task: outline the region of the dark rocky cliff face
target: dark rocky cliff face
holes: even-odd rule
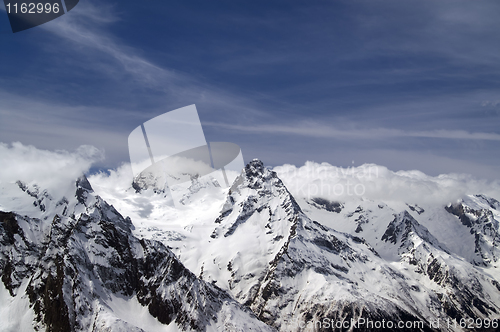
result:
[[[487,204],[491,210],[489,209],[469,206],[467,203],[462,201],[454,204],[450,204],[445,207],[446,211],[458,218],[463,225],[469,228],[471,234],[474,238],[476,256],[473,261],[473,264],[486,267],[494,265],[500,260],[500,242],[499,223],[493,215],[492,210],[494,210],[500,210],[500,204],[497,200],[480,195],[475,195],[479,200]]]
[[[486,300],[492,288],[485,289],[484,283],[489,286],[494,285],[494,280],[490,278],[485,278],[473,268],[460,268],[460,262],[454,258],[444,246],[424,227],[417,222],[408,212],[404,211],[395,217],[388,227],[381,240],[394,244],[403,260],[415,266],[415,271],[425,276],[431,281],[440,286],[435,291],[437,297],[434,305],[438,306],[442,312],[451,319],[480,319],[498,314],[499,308]]]

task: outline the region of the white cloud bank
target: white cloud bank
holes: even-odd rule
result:
[[[343,168],[324,163],[307,162],[304,166],[283,165],[274,168],[289,190],[298,197],[321,197],[341,201],[364,199],[424,204],[429,203],[446,204],[469,194],[484,194],[500,200],[500,182],[479,179],[466,174],[444,174],[433,177],[416,170],[394,172],[383,166],[368,164],[357,167]],[[43,150],[17,143],[8,144],[0,143],[0,183],[14,183],[19,180],[28,183],[35,183],[44,189],[62,194],[82,174],[88,172],[92,164],[103,159],[104,152],[92,146],[82,146],[73,152]],[[103,190],[119,199],[125,197],[125,191],[131,187],[132,173],[129,163],[125,163],[117,169],[111,170],[107,173],[102,172],[89,176],[89,180],[98,193]]]
[[[74,185],[76,179],[89,170],[92,164],[104,158],[104,152],[92,146],[81,146],[73,152],[69,152],[63,150],[51,151],[39,149],[33,146],[15,142],[10,145],[0,142],[0,184],[4,183],[7,184],[21,181],[27,184],[36,184],[41,188],[46,190],[56,197],[65,195],[68,191],[75,188],[68,188]]]
[[[469,194],[484,194],[500,200],[500,182],[479,179],[467,174],[443,174],[433,177],[416,170],[394,172],[383,166],[372,164],[365,164],[358,167],[341,168],[325,163],[306,162],[305,166],[299,167],[291,165],[284,165],[273,168],[294,196],[305,198],[319,197],[344,202],[362,198],[377,201],[401,201],[406,203],[435,204],[447,204]]]

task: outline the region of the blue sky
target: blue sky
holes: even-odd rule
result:
[[[239,1],[110,1],[81,0],[72,11],[58,19],[27,31],[12,34],[4,11],[0,15],[0,142],[9,143],[17,141],[44,149],[74,149],[85,144],[105,149],[106,158],[97,167],[115,167],[128,160],[127,137],[134,128],[150,118],[180,107],[196,104],[208,141],[228,141],[240,145],[246,162],[257,157],[272,166],[287,163],[301,165],[307,160],[345,166],[376,163],[394,170],[418,169],[431,175],[454,172],[469,173],[479,178],[500,179],[500,1],[322,1]]]

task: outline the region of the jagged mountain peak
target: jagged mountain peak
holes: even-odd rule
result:
[[[47,188],[40,186],[38,181],[33,180],[29,182],[18,180],[13,183],[3,183],[0,195],[1,206],[4,211],[14,211],[18,213],[43,220],[52,220],[54,215],[65,216],[72,215],[78,217],[79,214],[83,213],[98,200],[90,183],[85,175],[81,174],[79,177],[70,181],[64,181],[54,180],[55,185],[50,186]]]
[[[382,241],[390,242],[396,244],[399,242],[403,242],[410,232],[417,230],[419,225],[417,221],[411,216],[407,210],[404,211],[396,215],[394,215],[394,219],[389,224],[386,231],[382,237]]]
[[[426,227],[422,225],[406,210],[394,216],[394,219],[389,224],[381,239],[382,241],[389,242],[393,244],[399,244],[401,248],[405,247],[406,248],[416,246],[418,240],[410,238],[413,234],[419,239],[448,253],[449,252],[444,245],[439,242],[429,231]],[[411,245],[408,241],[412,241]]]
[[[246,186],[252,189],[259,189],[265,187],[269,187],[275,185],[280,187],[284,187],[283,183],[280,180],[275,172],[265,167],[263,162],[258,159],[254,159],[246,165],[239,177],[236,179],[231,188],[232,191],[238,186],[244,182]]]
[[[260,160],[255,159],[248,164],[240,175],[236,179],[229,191],[225,202],[215,223],[220,224],[214,231],[211,237],[215,238],[222,234],[226,237],[234,233],[238,227],[246,222],[253,217],[266,215],[266,218],[259,218],[264,223],[261,225],[267,229],[266,234],[275,234],[276,238],[283,239],[290,231],[290,227],[297,219],[297,215],[302,213],[301,209],[294,198],[274,171],[267,169]]]
[[[260,159],[256,158],[253,159],[253,160],[248,163],[245,167],[246,172],[247,171],[251,171],[255,173],[263,173],[265,169],[265,167],[263,163]]]
[[[489,266],[495,265],[500,259],[500,242],[499,244],[500,234],[499,229],[500,211],[498,211],[500,204],[497,200],[483,195],[470,195],[456,203],[448,204],[445,208],[446,211],[458,218],[461,224],[469,228],[470,234],[474,236],[474,256],[471,262],[476,265]]]
[[[90,183],[85,175],[83,175],[79,177],[76,182],[76,187],[79,188],[85,189],[90,192],[94,192],[94,191]]]
[[[86,176],[84,175],[83,175],[77,179],[76,184],[76,191],[75,196],[80,204],[81,204],[85,205],[87,201],[87,198],[89,194],[94,192],[94,191]]]

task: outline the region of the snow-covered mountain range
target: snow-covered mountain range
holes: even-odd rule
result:
[[[20,208],[18,212],[0,212],[0,331],[177,331],[181,330],[208,331],[272,331],[273,329],[257,319],[249,309],[234,300],[216,285],[203,281],[186,268],[165,245],[158,241],[136,238],[131,231],[135,228],[129,218],[125,218],[112,206],[96,195],[87,179],[83,177],[74,182],[74,196],[55,197],[35,184],[29,184],[19,181],[13,184],[2,183],[2,210],[10,206]]]
[[[361,166],[364,176],[354,176],[327,164],[308,164],[307,170],[321,167],[321,172],[312,173],[289,165],[269,169],[256,159],[238,174],[231,174],[231,188],[222,188],[218,180],[208,176],[191,179],[175,209],[154,177],[133,182],[121,177],[119,171],[75,179],[56,189],[35,178],[1,179],[0,188],[0,331],[159,331],[182,330],[205,331],[354,331],[390,330],[439,331],[497,330],[500,317],[500,203],[490,195],[494,190],[484,184],[484,191],[464,193],[453,186],[451,178],[444,176],[434,178],[418,173],[395,173],[370,165]],[[405,177],[412,181],[395,185]]]

